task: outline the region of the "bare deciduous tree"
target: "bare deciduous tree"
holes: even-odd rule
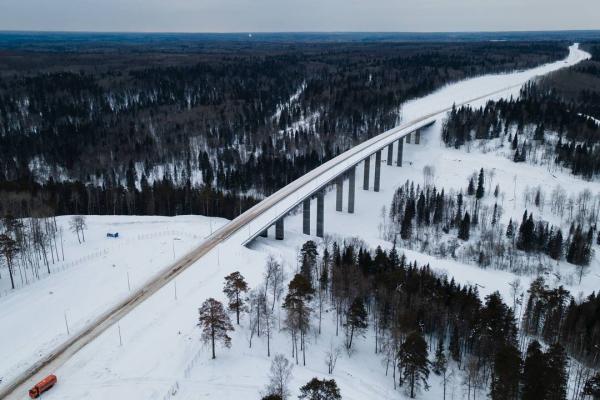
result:
[[[76,233],[79,243],[85,242],[85,237],[84,232],[87,227],[86,220],[85,216],[79,215],[75,215],[70,219],[69,224],[70,230],[75,233]],[[80,236],[80,231],[81,233],[81,239]]]
[[[290,393],[288,386],[292,375],[293,364],[282,354],[276,354],[271,364],[270,371],[269,382],[266,389],[266,396],[271,395],[279,396],[283,400],[289,399]]]

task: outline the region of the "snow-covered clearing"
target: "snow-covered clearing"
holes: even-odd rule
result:
[[[297,249],[309,238],[301,234],[301,216],[297,214],[286,218],[286,240],[279,242],[273,240],[273,229],[269,239],[258,238],[249,248],[241,246],[242,238],[261,228],[258,223],[243,230],[181,274],[174,283],[167,285],[84,348],[57,370],[60,383],[43,398],[50,399],[170,399],[257,399],[266,382],[270,360],[266,355],[266,340],[254,337],[252,348],[248,347],[248,328],[236,328],[231,350],[217,348],[217,360],[210,360],[209,349],[201,345],[196,310],[208,296],[223,300],[223,276],[239,269],[252,288],[261,282],[266,256],[272,254],[284,261],[289,277],[295,270]],[[509,193],[515,184],[517,194],[528,186],[544,185],[550,187],[559,183],[572,194],[587,187],[594,192],[600,191],[599,184],[581,181],[567,174],[557,174],[554,178],[542,167],[512,163],[502,157],[447,149],[439,141],[439,122],[423,133],[420,145],[405,144],[404,168],[382,166],[382,187],[379,193],[357,189],[355,214],[335,212],[335,194],[332,190],[325,197],[325,230],[327,234],[340,237],[358,236],[371,245],[392,246],[380,238],[379,229],[381,207],[389,207],[394,189],[409,179],[422,182],[424,165],[435,166],[435,183],[438,187],[457,188],[466,186],[468,176],[480,168],[495,168],[494,181]],[[67,308],[71,327],[78,318],[73,310],[83,302],[86,296],[98,298],[111,290],[114,296],[126,294],[125,264],[136,271],[147,267],[148,259],[154,259],[152,265],[166,265],[172,256],[170,238],[160,238],[155,241],[142,242],[140,247],[129,246],[122,252],[130,255],[129,264],[117,257],[121,275],[105,277],[107,284],[101,284],[102,279],[84,274],[68,285],[51,278],[26,288],[16,295],[0,301],[16,301],[16,296],[22,296],[17,304],[2,304],[4,313],[22,328],[5,330],[1,339],[2,370],[13,375],[22,353],[32,348],[29,359],[38,351],[50,348],[65,335],[63,312]],[[518,96],[519,85],[538,75],[577,63],[589,56],[574,46],[566,60],[526,71],[477,78],[449,85],[433,94],[405,104],[402,117],[408,120],[484,94],[512,87],[492,97]],[[333,374],[345,400],[405,398],[403,392],[394,391],[392,379],[386,376],[381,357],[373,354],[373,337],[356,341],[356,352],[350,357],[343,353]],[[480,268],[407,251],[407,258],[426,262],[462,282],[477,283],[482,295],[498,290],[508,297],[508,283],[515,278],[511,273]],[[323,321],[323,334],[311,336],[307,354],[307,367],[295,366],[291,386],[294,398],[298,393],[298,388],[314,376],[327,376],[324,354],[332,342],[336,347],[343,343],[342,335],[336,337],[332,319],[327,312]],[[55,290],[79,290],[84,299],[71,297],[51,306],[48,302],[49,282],[55,282]],[[513,204],[509,195],[505,198],[503,221],[511,216],[519,219],[523,211],[522,196],[516,196]],[[290,354],[290,338],[285,332],[276,333],[271,344],[273,353]],[[598,259],[580,288],[568,288],[588,292],[599,286]],[[421,394],[421,398],[440,399],[441,387],[439,378],[431,375],[431,391]],[[28,332],[38,327],[58,332],[52,341],[35,339],[36,335]],[[29,323],[38,313],[41,304],[55,311],[46,322]],[[463,393],[458,380],[449,389],[448,397],[462,398]],[[286,205],[280,205],[260,218],[272,221]],[[92,303],[97,307],[115,300],[109,295]],[[15,346],[15,331],[24,336],[22,348]],[[362,164],[356,170],[358,183],[362,182]],[[168,220],[156,218],[169,226],[164,230],[176,230]],[[198,228],[200,238],[207,225],[199,223]],[[11,326],[11,321],[2,319],[2,326]],[[313,230],[317,204],[313,205]],[[97,233],[105,235],[103,227]],[[523,277],[525,287],[529,278]]]
[[[0,329],[0,377],[5,382],[31,365],[38,359],[67,338],[67,324],[71,334],[82,329],[93,319],[144,284],[147,280],[189,251],[214,229],[224,224],[227,220],[195,216],[165,217],[87,216],[88,229],[85,233],[86,242],[79,244],[75,233],[69,232],[69,216],[57,217],[57,224],[63,228],[65,261],[50,265],[51,274],[13,291],[3,290],[0,299],[0,326],[11,329]],[[115,239],[105,237],[108,232],[119,232],[119,238]],[[2,279],[0,283],[8,285],[9,279]]]

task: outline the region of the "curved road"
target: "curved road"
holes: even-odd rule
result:
[[[92,321],[87,328],[76,334],[66,342],[59,346],[0,390],[0,398],[11,398],[18,399],[27,398],[27,390],[45,376],[55,371],[81,349],[172,280],[182,272],[219,245],[232,240],[242,244],[246,243],[303,200],[349,168],[385,146],[434,121],[443,117],[452,107],[446,107],[439,110],[406,122],[367,141],[351,149],[311,171],[273,194],[216,231],[203,243],[154,277],[143,287]],[[522,85],[524,81],[504,87],[456,104],[460,106],[490,97]]]

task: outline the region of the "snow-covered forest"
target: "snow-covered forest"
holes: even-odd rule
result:
[[[596,83],[596,63],[591,59],[515,88],[516,73],[488,76],[506,90],[453,111],[421,133],[421,143],[405,143],[402,168],[381,160],[381,191],[357,190],[355,213],[334,212],[335,190],[327,189],[324,239],[302,234],[302,215],[294,211],[285,217],[285,240],[259,237],[248,246],[218,246],[96,338],[58,369],[60,383],[44,398],[253,399],[520,399],[587,400],[600,398],[600,302],[597,291],[600,286],[600,183],[593,163],[598,144],[598,92],[591,83],[583,90],[576,84],[583,74]],[[564,57],[564,45],[558,42],[526,44],[508,43],[346,45],[330,49],[315,44],[296,57],[279,47],[260,54],[212,54],[205,59],[182,56],[182,65],[141,65],[117,73],[108,66],[76,72],[32,71],[0,75],[2,142],[0,269],[0,324],[13,328],[1,330],[0,378],[7,381],[89,324],[109,306],[125,298],[228,221],[210,216],[234,217],[265,196],[342,151],[405,119],[453,101],[456,93],[468,99],[487,92],[485,76],[456,82],[436,92],[446,83],[480,74],[525,68]],[[37,322],[46,329],[28,329],[28,318],[43,306],[48,310]],[[63,87],[61,81],[69,85],[51,101],[45,94]],[[583,45],[594,57],[598,47]],[[363,164],[359,164],[355,174],[362,180]],[[53,137],[57,146],[42,146]],[[121,214],[160,214],[166,217]],[[71,144],[72,134],[82,140]]]

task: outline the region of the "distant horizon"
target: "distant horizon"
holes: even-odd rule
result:
[[[215,34],[223,35],[230,34],[321,34],[461,34],[494,33],[551,33],[592,32],[600,32],[600,28],[594,28],[590,29],[545,29],[523,30],[479,30],[431,31],[408,30],[404,31],[368,30],[334,30],[330,31],[310,30],[269,31],[265,30],[251,31],[165,31],[158,30],[154,31],[133,30],[129,31],[125,30],[30,30],[0,29],[0,33],[57,33],[66,34],[70,33],[81,34],[182,34],[202,34],[206,35]]]
[[[0,4],[0,29],[7,31],[140,33],[254,33],[347,32],[407,32],[418,33],[487,32],[528,32],[590,30],[600,30],[600,6],[597,0],[572,0],[568,3],[561,0],[491,0],[483,2],[476,0],[421,0],[417,2],[402,2],[395,0],[301,0],[204,0],[200,1],[180,0],[45,0],[2,0]]]

